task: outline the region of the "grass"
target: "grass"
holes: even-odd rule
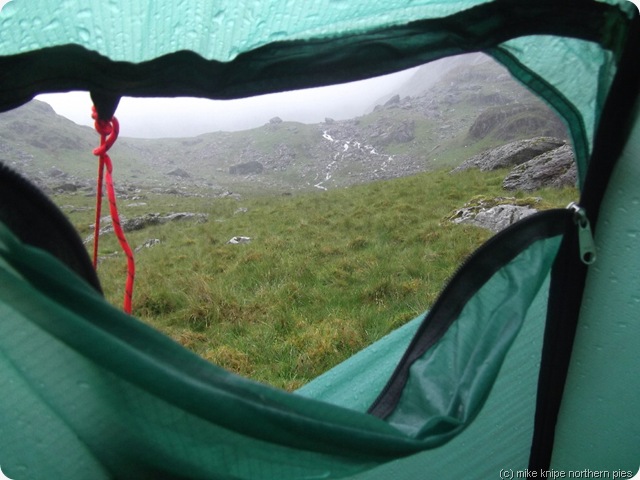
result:
[[[240,374],[289,390],[294,390],[430,307],[454,270],[491,233],[478,227],[450,224],[443,219],[475,195],[504,196],[501,184],[505,171],[483,173],[472,169],[455,175],[443,171],[342,189],[284,196],[258,195],[240,200],[146,195],[146,207],[121,207],[124,215],[140,215],[146,212],[193,211],[209,214],[209,222],[164,224],[127,234],[133,247],[157,237],[162,243],[136,253],[137,277],[133,300],[134,314],[207,359]],[[121,305],[126,263],[122,254],[102,260],[98,271],[109,302]],[[576,197],[575,191],[568,189],[536,192],[545,207],[564,206]],[[90,210],[76,209],[68,214],[84,236],[93,214]],[[101,239],[101,252],[108,253],[120,250],[111,234]],[[251,243],[235,245],[226,242],[236,234],[251,237]],[[92,201],[79,197],[57,199],[62,204]]]

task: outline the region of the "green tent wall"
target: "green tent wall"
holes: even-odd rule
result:
[[[451,283],[431,310],[291,395],[232,375],[192,355],[157,332],[113,308],[60,255],[34,245],[9,228],[17,210],[6,190],[0,196],[0,467],[11,478],[498,478],[501,473],[552,470],[637,471],[640,466],[640,419],[636,414],[640,383],[636,374],[640,341],[640,232],[638,87],[638,11],[629,1],[417,1],[141,2],[55,2],[13,0],[0,11],[0,112],[21,105],[37,94],[78,89],[90,91],[102,117],[111,117],[120,96],[192,96],[232,98],[353,80],[403,69],[445,56],[481,50],[493,56],[562,115],[574,140],[584,207],[594,227],[598,261],[588,268],[579,262],[577,229],[569,212],[553,211],[517,227],[482,249]],[[52,207],[25,186],[25,196],[45,213]],[[7,174],[10,191],[23,192],[20,181]]]

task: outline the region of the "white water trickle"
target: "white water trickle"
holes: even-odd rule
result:
[[[328,131],[323,131],[323,138],[324,138],[332,142],[336,142],[335,141],[327,132]]]

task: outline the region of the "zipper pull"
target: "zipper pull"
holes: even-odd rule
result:
[[[573,216],[574,222],[578,228],[578,235],[580,254],[580,258],[583,263],[587,265],[593,264],[596,260],[596,249],[588,217],[587,217],[585,209],[574,202],[572,202],[566,207],[571,210],[572,210],[574,214]]]

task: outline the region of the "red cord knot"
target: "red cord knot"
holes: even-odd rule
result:
[[[92,118],[95,120],[94,124],[95,130],[101,135],[101,145],[93,150],[93,154],[97,156],[104,155],[111,147],[115,142],[119,133],[119,122],[115,116],[111,118],[111,120],[100,120],[95,106],[92,106]]]

